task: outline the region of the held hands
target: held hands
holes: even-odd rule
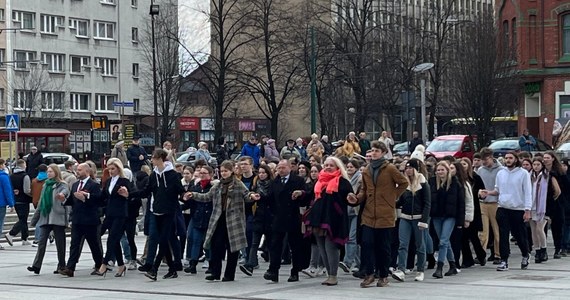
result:
[[[183,200],[186,201],[187,201],[193,197],[193,196],[192,192],[186,192],[183,197]]]
[[[260,194],[256,193],[252,193],[251,195],[250,193],[250,199],[254,200],[255,201],[261,200],[259,199],[261,198]]]
[[[19,195],[19,190],[15,189],[14,191],[13,189],[14,195],[17,195],[15,196]]]
[[[139,160],[144,160],[144,155],[140,154],[142,155],[139,155]]]
[[[486,198],[488,194],[488,190],[481,189],[481,191],[480,189],[478,195],[480,199],[484,199]]]
[[[56,199],[62,202],[66,200],[64,199],[66,199],[64,194],[63,193],[59,193],[56,195]]]
[[[465,221],[464,224],[463,228],[468,228],[470,226],[470,222],[469,221]]]
[[[118,194],[126,198],[130,197],[129,196],[129,192],[128,189],[124,186],[121,186],[118,191]]]
[[[353,193],[349,193],[347,197],[347,201],[351,204],[357,204],[358,200],[356,197],[357,196]]]
[[[303,195],[303,191],[299,190],[295,190],[297,191],[293,191],[292,196],[292,200],[296,200],[299,197]]]
[[[529,210],[525,210],[525,212],[523,216],[523,218],[524,222],[528,222],[531,218],[531,214]]]

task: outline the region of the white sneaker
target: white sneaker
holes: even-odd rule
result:
[[[412,273],[413,270],[409,269],[406,269],[405,271],[404,269],[404,273],[407,275],[413,274]]]
[[[353,273],[354,272],[358,272],[359,270],[359,268],[355,266],[353,266],[350,271]]]
[[[5,238],[7,242],[10,246],[13,246],[13,238],[8,232],[6,235],[5,233]]]
[[[323,276],[327,275],[327,273],[326,269],[322,267],[318,267],[316,270],[316,277]]]
[[[136,260],[131,260],[130,262],[129,260],[128,266],[128,270],[137,270],[137,265]]]
[[[393,278],[401,282],[405,281],[405,273],[403,271],[399,270],[396,270],[392,272],[392,278]]]
[[[28,241],[27,240],[23,240],[22,242],[22,246],[28,246],[32,244]]]
[[[37,240],[34,240],[32,244],[32,247],[38,247],[38,243]]]
[[[302,273],[312,278],[315,278],[317,276],[316,271],[313,267],[309,267],[309,268],[302,270]]]
[[[205,260],[202,266],[202,269],[207,269],[209,268],[209,264],[208,260]]]
[[[424,280],[424,272],[417,272],[416,275],[417,276],[413,279],[416,281],[420,281],[420,282]]]

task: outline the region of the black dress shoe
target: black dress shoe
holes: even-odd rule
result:
[[[360,270],[352,273],[353,277],[359,278],[360,279],[364,279],[366,275],[364,271],[365,270]]]
[[[219,280],[220,278],[217,276],[211,275],[209,275],[204,278],[209,281]]]
[[[66,269],[59,270],[59,274],[69,277],[74,277],[74,271],[68,268],[64,268]]]
[[[27,269],[27,270],[36,274],[39,274],[40,273],[40,269],[32,266],[28,266]]]
[[[148,272],[144,274],[144,276],[152,280],[152,281],[156,281],[157,280],[157,276],[156,272],[148,271]]]
[[[146,264],[144,265],[143,265],[139,267],[138,266],[138,271],[143,272],[148,272],[152,269],[152,265]]]
[[[273,282],[277,282],[279,281],[279,277],[277,273],[275,273],[267,271],[263,276],[264,279],[269,280]]]
[[[234,281],[234,279],[232,278],[223,277],[221,281],[223,282],[227,282]]]
[[[287,281],[290,282],[298,282],[299,280],[299,278],[298,274],[294,274],[290,276]]]
[[[177,272],[175,271],[170,271],[165,275],[164,274],[163,279],[173,279],[178,277]]]

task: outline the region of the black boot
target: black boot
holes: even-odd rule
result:
[[[443,269],[444,263],[442,262],[438,262],[437,264],[437,268],[435,272],[434,272],[432,276],[436,278],[443,278]]]
[[[548,259],[547,248],[543,248],[541,249],[542,253],[541,261],[544,262],[548,261]]]
[[[542,261],[543,253],[542,255],[543,249],[537,249],[535,254],[535,263],[541,263]]]
[[[449,268],[448,272],[445,273],[445,276],[453,276],[458,274],[457,267],[455,262],[449,262]]]
[[[191,260],[189,263],[189,267],[185,268],[184,271],[185,273],[196,274],[197,272],[196,267],[198,262],[195,260]]]
[[[435,258],[433,253],[429,253],[431,254],[427,254],[427,258],[428,264],[427,269],[434,269],[434,268],[436,264]]]

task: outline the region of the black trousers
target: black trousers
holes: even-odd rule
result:
[[[84,239],[88,243],[92,256],[94,262],[97,269],[99,268],[103,260],[103,254],[101,250],[101,242],[100,238],[98,225],[91,225],[73,224],[71,232],[71,238],[70,255],[68,260],[67,267],[74,271],[78,262],[82,251]]]
[[[122,249],[120,243],[120,241],[124,233],[125,229],[125,224],[126,218],[122,217],[106,217],[104,221],[103,227],[109,229],[109,233],[108,235],[105,255],[103,263],[106,264],[112,259],[116,259],[117,262],[117,266],[123,266],[124,264]]]
[[[136,231],[137,221],[136,217],[129,217],[126,219],[125,226],[125,231],[130,250],[131,259],[135,260],[137,257],[137,251],[138,251],[135,240],[135,235]]]
[[[269,272],[278,273],[280,268],[283,248],[283,242],[286,234],[288,237],[288,244],[291,251],[292,259],[292,264],[291,275],[297,275],[303,269],[304,261],[303,257],[307,255],[303,253],[303,246],[305,242],[303,239],[301,231],[282,232],[272,231],[272,241],[270,247],[270,259]]]
[[[174,214],[166,214],[162,215],[155,215],[156,224],[156,228],[158,233],[159,239],[159,250],[157,255],[155,258],[153,266],[153,271],[157,272],[161,262],[164,257],[167,262],[169,268],[169,272],[176,271],[176,267],[173,262],[173,256],[172,249],[177,249],[173,251],[179,251],[180,247],[180,243],[175,243],[178,239],[175,234],[175,222],[176,218]]]
[[[460,267],[461,266],[460,261],[461,252],[462,248],[462,244],[463,228],[457,228],[457,226],[455,226],[453,230],[450,238],[450,242],[453,254],[458,267]]]
[[[380,278],[384,278],[388,277],[391,260],[391,247],[393,228],[374,228],[363,225],[362,228],[362,233],[361,252],[366,262],[364,271],[366,275],[370,275],[374,274],[374,268],[379,274]]]
[[[14,225],[10,231],[8,235],[15,236],[20,232],[22,240],[27,240],[29,236],[28,223],[27,223],[30,210],[30,203],[15,203],[14,207],[17,213],[18,221]]]
[[[559,252],[561,250],[562,246],[563,230],[565,221],[564,216],[564,211],[560,206],[555,209],[551,211],[553,211],[550,216],[551,220],[550,228],[552,232],[552,236],[556,252]]]
[[[239,250],[232,252],[230,246],[227,230],[227,226],[225,213],[222,213],[218,221],[210,243],[211,256],[209,264],[213,276],[220,279],[222,267],[222,261],[227,252],[227,261],[224,274],[224,278],[231,280],[235,279],[235,274],[239,256]]]
[[[499,238],[501,260],[507,262],[510,254],[510,234],[512,233],[523,256],[528,258],[529,252],[526,231],[526,227],[523,219],[524,211],[518,210],[512,210],[499,207],[497,211],[496,218],[498,223],[500,239]]]
[[[473,256],[471,250],[470,243],[473,244],[474,251],[477,257],[480,262],[486,259],[486,251],[482,247],[480,240],[478,236],[478,231],[472,226],[463,229],[462,246],[462,256],[463,258],[462,263],[466,265],[473,265],[474,261]],[[456,262],[458,259],[456,256]]]

